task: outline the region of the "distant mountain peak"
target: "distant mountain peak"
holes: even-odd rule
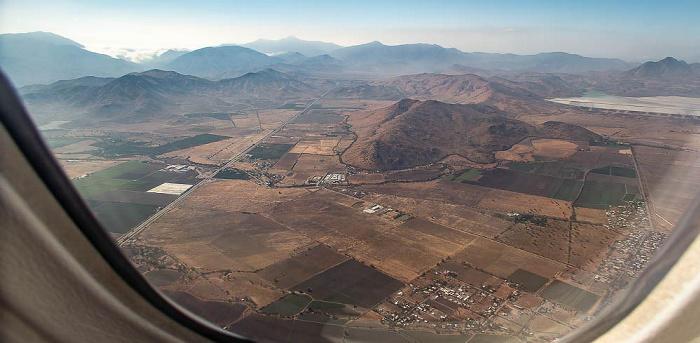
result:
[[[84,50],[84,46],[72,40],[50,32],[38,31],[24,33],[4,34],[0,35],[0,37],[14,39],[30,39],[56,45],[70,45],[78,47]]]
[[[309,41],[300,39],[294,36],[291,36],[277,40],[261,39],[248,43],[240,45],[267,54],[278,54],[288,52],[298,52],[307,56],[314,56],[328,53],[342,47],[333,43],[318,41]]]
[[[684,61],[676,59],[672,57],[667,57],[658,61],[650,61],[643,64],[624,73],[624,76],[638,78],[652,78],[666,80],[683,79],[695,76],[694,74],[693,68]]]
[[[364,44],[361,45],[370,46],[386,46],[386,45],[380,42],[375,40],[376,41],[374,41]]]

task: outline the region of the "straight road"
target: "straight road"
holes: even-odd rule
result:
[[[309,104],[305,108],[265,136],[256,142],[239,154],[234,157],[221,167],[198,183],[191,187],[172,202],[154,214],[146,220],[117,239],[117,243],[120,247],[137,236],[149,225],[171,210],[183,199],[193,192],[202,185],[211,179],[221,170],[229,167],[234,163],[244,157],[253,149],[280,131],[280,130],[303,114],[335,88],[335,86]]]

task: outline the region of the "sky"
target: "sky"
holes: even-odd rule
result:
[[[341,1],[268,1],[200,0],[196,1],[76,0],[0,0],[0,33],[43,31],[55,33],[85,45],[88,50],[111,54],[127,54],[133,59],[170,48],[194,49],[225,44],[241,44],[260,39],[277,39],[292,36],[307,40],[327,41],[346,46],[365,43],[376,40],[389,45],[413,43],[432,43],[469,52],[489,52],[527,54],[560,51],[595,57],[612,57],[639,62],[671,56],[693,62],[700,62],[700,1],[553,0],[493,0],[369,1],[365,0]]]

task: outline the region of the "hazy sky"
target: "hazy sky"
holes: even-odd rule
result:
[[[616,57],[632,61],[641,61],[672,56],[692,61],[700,61],[700,0],[683,1],[607,0],[512,1],[468,0],[393,1],[367,0],[341,1],[261,1],[205,0],[193,1],[77,0],[61,1],[39,0],[0,0],[0,33],[39,31],[53,32],[79,42],[91,50],[102,52],[133,49],[137,52],[168,48],[185,48],[192,49],[229,43],[246,43],[260,38],[277,39],[293,35],[302,39],[328,41],[343,45],[352,45],[377,40],[390,45],[409,43],[433,43],[470,52],[508,52],[522,54],[556,51],[562,51],[597,57]]]

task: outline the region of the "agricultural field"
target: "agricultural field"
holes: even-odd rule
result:
[[[292,170],[296,172],[306,172],[324,174],[331,172],[344,172],[346,167],[339,162],[338,156],[334,155],[330,156],[326,155],[306,154],[306,153],[300,155]]]
[[[572,204],[567,201],[537,196],[514,192],[492,189],[482,197],[477,205],[478,207],[502,212],[509,212],[524,213],[565,219],[570,218],[573,212]]]
[[[549,279],[523,269],[519,269],[508,276],[507,281],[515,283],[522,285],[523,289],[528,292],[535,293],[547,283]]]
[[[161,220],[151,227],[142,237],[144,244],[162,247],[189,266],[210,270],[219,270],[228,269],[238,271],[254,271],[290,257],[298,250],[310,246],[313,242],[307,238],[261,215],[230,211],[212,210],[208,212],[193,209],[182,203],[169,213],[166,220]]]
[[[97,172],[101,170],[109,168],[118,164],[123,163],[123,161],[111,161],[89,160],[85,161],[77,160],[70,160],[60,159],[58,160],[69,179],[73,179],[89,174]]]
[[[293,169],[294,166],[301,155],[302,154],[287,152],[279,158],[279,160],[275,163],[274,168],[276,169],[285,170],[289,170]]]
[[[46,137],[44,140],[51,149],[55,149],[81,142],[85,140],[85,138],[79,137]]]
[[[507,244],[553,260],[559,262],[564,263],[568,263],[569,227],[569,223],[566,221],[550,219],[544,226],[521,224],[516,224],[509,230],[500,235],[497,240]]]
[[[129,203],[87,200],[87,204],[105,229],[110,232],[120,234],[127,232],[133,227],[139,224],[155,213],[161,207],[156,205],[133,204]]]
[[[584,207],[596,209],[606,209],[612,206],[623,205],[623,199],[627,193],[625,185],[617,183],[610,183],[587,180],[583,188],[579,197],[574,204],[580,207]]]
[[[235,303],[222,302],[218,301],[203,301],[198,299],[187,292],[177,291],[166,291],[164,293],[179,304],[201,317],[221,327],[225,326],[239,319],[247,308],[243,305]]]
[[[306,112],[300,116],[295,119],[293,123],[298,124],[338,124],[344,120],[344,115],[339,114],[335,111],[326,109],[313,109]]]
[[[605,167],[597,168],[590,171],[592,173],[606,175],[617,176],[629,178],[636,178],[637,176],[636,171],[632,168],[621,167],[615,166],[607,166]]]
[[[546,299],[562,304],[583,312],[587,312],[599,301],[600,297],[597,295],[582,289],[558,280],[555,280],[539,293],[540,295]]]
[[[288,151],[292,148],[293,144],[267,143],[263,143],[248,152],[252,159],[270,160],[277,160]]]
[[[357,174],[353,174],[348,176],[348,182],[352,184],[372,184],[381,183],[385,181],[385,175],[378,173],[373,174],[365,173],[361,173]]]
[[[360,306],[366,308],[371,308],[395,291],[402,287],[403,283],[384,274],[355,260],[348,260],[293,287],[292,289],[309,294],[316,300],[336,302]]]
[[[306,106],[306,102],[288,102],[278,108],[283,109],[302,110],[303,110]]]
[[[560,162],[508,162],[504,164],[504,167],[514,171],[527,172],[538,174],[547,175],[562,178],[577,180],[583,180],[585,173],[585,169],[576,165],[575,163],[558,161]]]
[[[532,153],[535,158],[540,157],[545,158],[558,159],[567,158],[573,155],[582,146],[579,144],[563,140],[555,139],[536,139],[531,141],[532,146],[534,147],[534,151]]]
[[[530,162],[544,160],[552,160],[565,159],[574,155],[577,151],[588,147],[588,142],[574,142],[557,139],[538,139],[528,138],[510,147],[508,150],[496,151],[496,158],[503,161]]]
[[[183,115],[187,118],[212,118],[220,120],[230,120],[232,116],[241,116],[245,114],[239,113],[188,113]]]
[[[214,178],[221,179],[231,179],[244,180],[248,180],[250,179],[250,175],[244,171],[238,169],[232,168],[234,169],[227,169],[221,170],[214,175]]]
[[[546,278],[551,278],[567,268],[565,264],[545,257],[523,251],[503,243],[482,238],[479,238],[451,257],[461,263],[465,263],[479,270],[483,270],[505,279],[520,269],[539,275]]]
[[[311,277],[345,261],[349,258],[323,245],[319,245],[306,251],[300,252],[294,256],[269,266],[259,271],[258,274],[265,279],[279,287],[287,289]]]
[[[671,230],[678,222],[682,214],[700,190],[700,161],[694,152],[682,151],[642,146],[634,146],[634,151],[638,161],[640,177],[648,193],[643,195],[647,198],[652,221],[655,226],[667,232]]]
[[[606,216],[605,210],[585,208],[586,207],[575,207],[576,219],[580,221],[589,222],[600,224],[606,223],[608,219],[607,214]]]
[[[335,147],[337,146],[341,138],[335,137],[329,137],[327,138],[314,138],[304,139],[298,142],[290,151],[290,153],[299,154],[333,155],[336,155]]]
[[[283,317],[290,317],[300,312],[306,308],[306,306],[313,300],[310,296],[302,294],[291,294],[283,297],[275,302],[270,304],[266,306],[261,309],[262,312],[268,314],[275,314],[279,315]]]
[[[569,201],[575,200],[580,190],[583,183],[577,180],[559,178],[551,176],[499,168],[481,171],[476,169],[468,171],[453,179],[456,182],[468,183],[485,187],[532,195],[552,198]]]
[[[165,164],[132,161],[118,164],[73,180],[74,185],[107,230],[114,233],[123,233],[146,219],[160,208],[172,202],[178,196],[147,191],[168,183],[173,182],[190,186],[197,182],[194,172],[171,172],[161,171]]]
[[[507,221],[489,215],[468,206],[451,204],[433,200],[427,200],[410,197],[404,197],[382,194],[371,193],[362,198],[373,203],[382,204],[398,210],[404,213],[409,213],[415,216],[427,219],[437,224],[457,230],[461,233],[466,233],[483,236],[492,237],[506,230],[511,224]]]
[[[445,169],[439,166],[428,166],[430,167],[417,168],[410,170],[399,171],[391,172],[385,174],[385,181],[401,181],[408,182],[425,181],[432,180],[436,179],[444,174]]]
[[[166,269],[161,269],[157,270],[153,270],[146,273],[144,275],[149,282],[155,286],[158,287],[170,286],[183,276],[183,273],[176,270]]]
[[[462,172],[456,173],[445,178],[446,180],[455,182],[470,181],[475,181],[479,179],[483,172],[479,169],[473,168]]]
[[[143,142],[124,141],[118,142],[112,142],[104,141],[93,144],[100,149],[99,151],[100,155],[108,157],[124,157],[138,155],[159,155],[174,151],[210,143],[230,138],[230,137],[206,133],[178,140],[158,146],[150,146]]]

